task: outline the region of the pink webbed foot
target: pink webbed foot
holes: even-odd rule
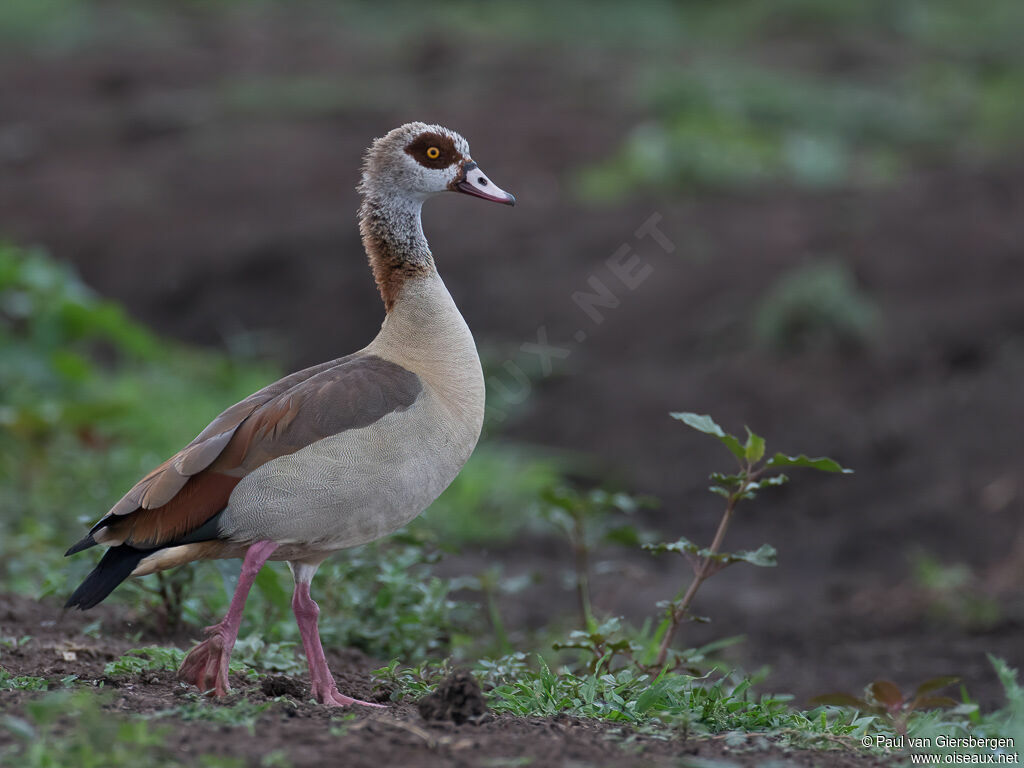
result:
[[[210,692],[219,698],[231,693],[228,678],[229,661],[235,638],[220,624],[205,628],[208,638],[194,647],[184,659],[177,673],[178,679],[194,685],[202,692]]]
[[[385,705],[360,700],[344,695],[339,692],[335,683],[332,680],[328,683],[313,683],[311,692],[318,702],[329,707],[346,707],[354,704],[374,708],[386,708]]]
[[[310,670],[312,696],[321,704],[331,707],[346,707],[354,704],[368,707],[385,708],[384,705],[355,699],[340,693],[330,672],[319,635],[318,626],[319,608],[310,595],[310,581],[317,566],[301,563],[291,563],[296,580],[292,603]]]
[[[179,679],[195,685],[202,692],[212,691],[216,696],[221,697],[229,694],[228,669],[230,655],[236,641],[246,598],[259,570],[279,545],[272,541],[266,540],[254,543],[246,551],[238,583],[226,616],[221,622],[205,629],[206,639],[189,652],[178,671]]]

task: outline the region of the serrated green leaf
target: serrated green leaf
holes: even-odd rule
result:
[[[843,467],[836,461],[827,457],[809,457],[803,454],[796,456],[788,456],[781,453],[777,453],[765,463],[766,468],[801,467],[810,468],[827,472],[850,474],[853,470]]]
[[[753,492],[769,487],[780,486],[788,482],[788,478],[785,474],[780,474],[751,483],[746,486],[745,493],[750,494],[747,498],[753,498]]]
[[[742,461],[745,455],[744,448],[736,437],[726,432],[708,415],[697,414],[690,412],[671,412],[670,416],[685,423],[692,428],[717,438],[738,459]]]
[[[674,542],[661,542],[650,544],[644,544],[643,548],[654,553],[658,554],[666,552],[691,553],[695,553],[700,550],[699,546],[684,537],[682,537]]]
[[[763,567],[773,567],[777,565],[777,552],[775,548],[768,544],[762,544],[757,550],[749,551],[740,551],[733,554],[737,561],[743,561],[756,566]]]
[[[747,461],[751,463],[755,463],[761,460],[764,455],[765,449],[765,442],[764,438],[752,432],[749,427],[745,427],[747,434],[747,440],[744,446],[744,455]]]
[[[955,676],[942,676],[927,680],[919,685],[915,691],[915,697],[919,697],[956,683],[960,681],[960,678]]]
[[[711,553],[709,549],[703,549],[696,553],[700,556],[726,564],[730,564],[738,562],[743,562],[762,567],[773,567],[777,565],[777,551],[770,544],[763,544],[757,550],[751,551],[725,552]]]
[[[893,682],[886,680],[877,680],[869,685],[868,690],[869,694],[878,702],[891,711],[897,710],[903,705],[904,701],[903,695],[898,686]]]
[[[627,546],[637,546],[640,542],[640,533],[635,526],[628,525],[624,525],[610,529],[603,535],[606,542]]]

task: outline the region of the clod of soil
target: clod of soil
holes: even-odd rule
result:
[[[296,680],[282,675],[277,676],[271,676],[264,679],[261,684],[261,691],[269,698],[273,698],[285,696],[302,701],[307,698],[307,688]]]
[[[468,722],[480,722],[488,711],[478,682],[469,671],[455,671],[439,685],[436,691],[420,699],[417,704],[420,715],[426,721],[451,721],[458,725]]]

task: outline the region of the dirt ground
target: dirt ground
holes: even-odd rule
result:
[[[666,417],[670,409],[712,413],[734,431],[749,423],[774,449],[831,455],[857,471],[852,477],[795,477],[795,486],[763,497],[730,532],[730,546],[776,545],[781,563],[775,570],[734,568],[707,584],[696,609],[715,618],[691,642],[744,633],[733,658],[747,669],[772,668],[764,687],[805,698],[834,690],[856,691],[880,676],[909,687],[936,675],[957,674],[985,707],[1002,700],[985,652],[1024,666],[1024,535],[1019,426],[1024,419],[1024,160],[998,167],[924,169],[885,189],[652,195],[601,208],[574,203],[566,174],[611,152],[640,116],[629,94],[630,61],[610,52],[507,44],[465,46],[443,36],[378,57],[372,43],[305,23],[256,16],[215,23],[185,16],[157,42],[123,39],[68,55],[0,54],[0,232],[74,262],[90,284],[163,334],[206,345],[253,343],[293,368],[359,348],[374,334],[383,314],[356,235],[354,183],[367,140],[408,119],[444,122],[469,136],[480,167],[520,201],[512,210],[454,198],[429,203],[424,224],[445,280],[496,369],[543,328],[550,342],[571,351],[551,376],[536,379],[526,408],[500,425],[506,437],[596,458],[596,472],[664,501],[648,521],[674,537],[710,538],[717,510],[703,479],[728,456]],[[826,258],[843,260],[881,311],[880,336],[863,350],[812,349],[782,356],[751,343],[751,319],[767,288],[792,268]],[[453,765],[484,748],[509,758],[540,745],[552,750],[551,765],[574,759],[630,764],[590,724],[500,718],[484,725],[431,730],[407,706],[382,714],[361,714],[344,739],[349,759],[380,762],[367,746],[385,732],[395,758],[428,744]],[[512,575],[532,569],[548,579],[505,604],[509,626],[543,626],[572,603],[551,588],[565,557],[558,544],[527,541],[494,552],[468,551],[445,566],[462,574],[498,558]],[[679,573],[660,561],[610,551],[605,575],[595,579],[597,609],[638,618],[675,590]],[[594,276],[610,280],[605,261],[626,243],[653,271],[596,325],[569,298]],[[339,103],[294,106],[250,85],[266,77],[364,83]],[[962,592],[935,590],[912,580],[910,558],[917,550],[971,570]],[[266,715],[323,741],[326,716],[300,706]],[[642,741],[640,761],[693,748],[714,756],[717,746]],[[129,709],[153,707],[162,682],[118,690]],[[995,600],[998,614],[979,624],[966,620],[965,602]],[[654,214],[673,251],[634,233]],[[260,752],[282,734],[262,726],[244,748]],[[90,662],[93,675],[117,649],[113,639]],[[17,672],[50,669],[40,656]],[[27,606],[6,598],[17,622]],[[53,642],[76,637],[65,623]]]
[[[385,764],[421,766],[492,766],[527,765],[542,768],[576,765],[644,766],[698,764],[687,761],[724,759],[728,765],[755,766],[778,760],[789,766],[827,766],[867,768],[887,764],[879,758],[838,749],[825,752],[796,750],[754,740],[748,745],[729,745],[722,739],[688,739],[683,735],[670,737],[633,733],[631,729],[573,717],[527,718],[487,713],[456,724],[457,717],[425,719],[415,701],[389,705],[386,709],[330,710],[307,702],[310,688],[305,680],[276,675],[257,683],[232,675],[232,692],[223,702],[232,707],[245,699],[256,704],[273,703],[249,729],[167,717],[156,721],[166,729],[168,755],[190,765],[204,755],[240,758],[253,765],[275,752],[285,756],[295,768],[336,764],[372,768]],[[5,664],[21,674],[43,676],[55,681],[69,674],[79,675],[79,685],[90,682],[110,692],[110,712],[151,715],[182,703],[190,691],[168,671],[113,679],[104,675],[104,665],[147,639],[167,643],[165,636],[134,641],[110,635],[97,639],[81,633],[84,626],[98,616],[111,623],[133,625],[133,616],[102,607],[92,614],[71,613],[55,622],[60,610],[24,599],[0,596],[0,623],[5,633],[33,635],[33,641],[5,655]],[[364,700],[388,702],[387,692],[375,688],[369,673],[374,663],[356,652],[331,654],[330,661],[340,688]],[[26,701],[39,693],[12,692],[0,697],[0,715],[20,712]],[[13,736],[5,729],[0,732],[0,751]]]

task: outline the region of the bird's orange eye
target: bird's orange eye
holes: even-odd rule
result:
[[[440,151],[436,146],[431,146],[426,150],[426,154],[428,158],[433,160],[437,159],[440,155]]]

